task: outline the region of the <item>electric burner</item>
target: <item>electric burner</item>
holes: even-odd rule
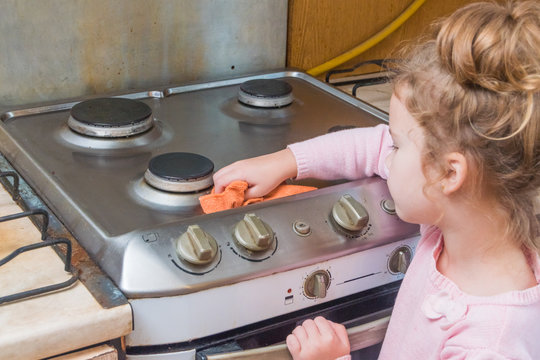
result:
[[[278,108],[290,105],[293,101],[292,90],[292,86],[288,83],[284,81],[275,79],[257,79],[244,82],[240,85],[240,89],[238,93],[238,101],[246,105],[262,108]]]
[[[138,100],[123,98],[98,98],[81,102],[75,105],[71,110],[68,125],[70,129],[80,134],[94,137],[105,138],[113,138],[133,136],[147,131],[153,126],[152,111],[150,107],[144,103]]]
[[[178,193],[194,192],[206,189],[213,185],[212,175],[214,167],[213,162],[204,156],[192,153],[182,152],[175,152],[158,155],[152,158],[144,175],[146,182],[150,185],[160,190]]]

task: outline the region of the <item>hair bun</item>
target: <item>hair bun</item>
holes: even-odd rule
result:
[[[462,86],[478,86],[494,92],[513,92],[518,91],[535,92],[540,89],[540,2],[527,2],[515,3],[511,2],[506,6],[493,3],[477,3],[471,4],[457,11],[440,24],[440,29],[437,39],[437,47],[442,65],[451,73]]]

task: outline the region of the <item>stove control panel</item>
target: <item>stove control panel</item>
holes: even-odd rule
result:
[[[122,272],[117,274],[121,289],[131,297],[159,295],[170,290],[180,295],[246,281],[319,263],[360,253],[387,251],[381,248],[387,245],[393,245],[384,257],[370,258],[369,264],[361,264],[367,274],[386,272],[391,279],[402,276],[412,258],[413,251],[405,248],[393,251],[407,244],[395,244],[402,240],[418,235],[418,225],[404,223],[391,211],[393,207],[386,182],[380,178],[373,177],[327,187],[289,197],[171,222],[126,235],[127,244],[122,264]],[[333,296],[333,288],[345,288],[335,282],[336,272],[328,268],[318,268],[305,273],[295,286],[307,301],[326,300]],[[151,232],[153,241],[148,240]],[[366,274],[359,274],[363,279]],[[151,270],[152,276],[147,275]]]
[[[127,340],[134,346],[148,343],[148,339],[156,338],[163,342],[185,341],[213,334],[300,311],[311,313],[335,300],[356,294],[360,297],[362,292],[376,287],[403,279],[403,272],[393,273],[390,269],[393,259],[403,258],[400,251],[414,255],[419,237],[415,236],[379,246],[337,257],[299,266],[281,271],[268,273],[263,276],[216,287],[203,291],[198,291],[177,296],[131,299],[130,303],[134,310],[136,327]],[[312,243],[308,238],[299,236],[297,240]],[[195,317],[198,321],[191,321],[190,326],[186,326],[186,321]],[[315,230],[316,223],[310,222],[311,229]],[[265,306],[253,306],[254,302]],[[248,264],[260,265],[266,262]],[[153,331],[142,331],[146,328]]]

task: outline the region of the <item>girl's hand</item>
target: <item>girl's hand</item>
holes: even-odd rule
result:
[[[238,161],[219,170],[213,176],[215,193],[221,193],[227,185],[236,180],[243,180],[247,182],[249,187],[245,194],[246,199],[261,197],[267,194],[288,178],[296,177],[297,171],[296,160],[292,152],[288,148],[274,153],[253,158]]]
[[[287,337],[286,342],[289,350],[294,360],[333,360],[350,353],[350,345],[346,329],[343,325],[335,323],[319,316],[312,320],[311,319],[304,321],[302,325],[295,328],[292,333]]]

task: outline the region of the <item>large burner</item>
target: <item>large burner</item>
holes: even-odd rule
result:
[[[127,137],[139,134],[145,132],[153,126],[152,111],[150,107],[144,103],[138,100],[122,98],[98,98],[81,102],[75,105],[71,110],[68,122],[69,128],[78,133],[94,137],[108,138]]]
[[[159,155],[151,159],[147,170],[144,175],[146,182],[150,185],[160,190],[178,193],[182,193],[199,191],[210,187],[213,183],[212,174],[214,166],[213,162],[204,156],[192,153],[180,152],[173,152]]]
[[[238,95],[238,99],[241,103],[255,107],[268,108],[279,108],[291,104],[293,100],[292,91],[292,86],[285,81],[273,79],[257,79],[244,82],[240,85],[240,89]]]

